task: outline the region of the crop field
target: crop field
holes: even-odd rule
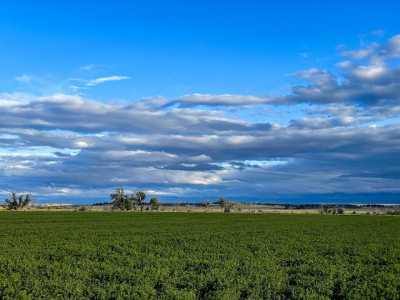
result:
[[[202,299],[396,299],[400,299],[400,218],[384,216],[346,216],[242,214],[137,213],[53,212],[2,212],[0,216],[0,299]]]

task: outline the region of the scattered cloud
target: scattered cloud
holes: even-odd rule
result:
[[[32,76],[26,74],[22,74],[22,75],[17,76],[16,75],[15,80],[21,83],[28,84],[32,82],[33,78]]]
[[[91,71],[96,68],[96,65],[94,64],[90,64],[82,66],[79,68],[84,71]]]
[[[131,78],[127,76],[114,75],[114,76],[99,77],[88,81],[86,83],[87,86],[96,86],[107,82],[116,81],[127,80]]]
[[[385,35],[385,31],[382,29],[377,29],[375,30],[374,30],[370,32],[372,36],[381,37],[383,37]]]

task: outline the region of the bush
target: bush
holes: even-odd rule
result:
[[[336,211],[337,214],[344,214],[344,209],[342,208],[337,208]]]
[[[159,210],[160,204],[158,199],[154,197],[150,199],[150,202],[151,210]]]
[[[79,212],[83,212],[87,211],[87,207],[85,206],[80,206],[78,209]]]

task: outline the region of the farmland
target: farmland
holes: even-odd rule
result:
[[[64,212],[0,212],[0,299],[72,298],[77,299],[285,299],[366,299],[371,298],[400,299],[400,218],[385,216],[340,216],[265,214],[142,213]]]

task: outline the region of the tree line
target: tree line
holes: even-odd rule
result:
[[[158,199],[154,197],[150,199],[148,203],[145,202],[146,198],[146,194],[142,191],[138,191],[134,193],[130,194],[126,194],[123,188],[117,188],[110,196],[113,209],[126,210],[138,210],[143,211],[146,206],[153,210],[159,210],[160,203]],[[7,199],[4,200],[8,210],[17,210],[25,208],[29,206],[32,202],[32,198],[31,194],[19,194],[12,192]]]
[[[147,195],[142,191],[138,191],[135,193],[130,194],[126,194],[123,188],[117,188],[115,192],[110,195],[112,203],[113,209],[128,210],[138,210],[142,211],[147,204],[145,201]],[[148,204],[152,210],[158,210],[160,205],[159,200],[154,197],[150,199]]]

